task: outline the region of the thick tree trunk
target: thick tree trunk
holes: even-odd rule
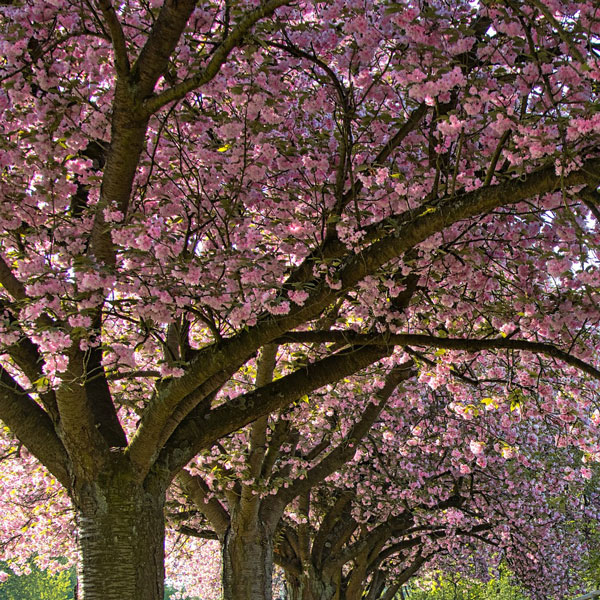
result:
[[[81,600],[163,600],[164,590],[164,491],[154,489],[150,491],[140,485],[120,483],[106,488],[93,483],[80,490],[75,499],[77,511],[79,553],[78,596]]]
[[[273,537],[264,523],[258,520],[250,526],[243,527],[233,519],[232,525],[226,534],[223,546],[223,592],[225,600],[272,600],[273,541]]]
[[[311,568],[309,572],[304,572],[299,576],[286,574],[286,588],[288,600],[339,600],[340,596],[340,591],[335,583],[332,579],[318,575],[315,570]]]

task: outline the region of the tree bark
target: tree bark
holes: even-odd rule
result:
[[[79,599],[84,600],[163,600],[164,590],[164,510],[165,492],[128,481],[113,481],[111,485],[87,484],[79,491],[74,499],[77,511],[79,560],[78,575]]]
[[[339,587],[334,580],[318,573],[314,568],[310,567],[307,572],[306,568],[300,576],[286,573],[286,588],[288,600],[339,600],[340,596],[340,591]]]
[[[223,597],[227,600],[272,600],[273,541],[273,536],[266,524],[259,519],[248,525],[243,526],[233,518],[232,523],[225,537],[222,550],[223,566],[222,582],[223,586]]]

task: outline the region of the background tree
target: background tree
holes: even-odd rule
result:
[[[470,408],[468,415],[457,413],[451,403],[445,410],[436,402],[427,403],[432,414],[421,414],[405,400],[386,406],[387,413],[397,411],[396,419],[388,415],[361,445],[354,462],[300,500],[282,528],[276,558],[287,571],[294,597],[316,598],[341,597],[345,598],[378,597],[400,587],[421,570],[438,565],[455,572],[455,564],[464,564],[463,574],[485,580],[490,570],[507,564],[532,597],[562,596],[570,594],[575,583],[582,585],[577,572],[595,547],[582,532],[598,523],[598,498],[586,495],[585,484],[573,481],[572,474],[579,458],[566,451],[552,451],[557,427],[532,418],[523,420],[507,407],[490,407],[488,402]],[[500,426],[495,411],[511,417],[511,442],[507,444],[506,423]],[[448,437],[458,436],[460,443],[448,444]],[[475,562],[477,571],[466,568]],[[388,443],[375,437],[384,435]]]
[[[192,505],[207,521],[208,531],[203,528],[203,518],[197,528],[186,525],[183,531],[195,535],[216,536],[223,546],[223,587],[226,597],[243,597],[252,586],[261,587],[272,586],[273,546],[280,532],[281,520],[289,504],[299,497],[303,497],[354,458],[356,448],[402,381],[412,377],[412,361],[392,367],[383,379],[376,373],[370,373],[355,381],[337,385],[328,398],[319,398],[316,406],[306,395],[296,405],[279,414],[257,420],[250,429],[230,440],[223,440],[208,455],[199,457],[191,472],[185,469],[177,476],[182,490]],[[260,358],[255,382],[260,386],[265,377],[272,379],[275,368],[276,347],[270,345]],[[280,366],[280,377],[285,368]]]
[[[516,382],[510,387],[495,381],[476,385],[452,373],[432,391],[410,382],[395,388],[375,373],[366,373],[364,381],[354,377],[354,387],[338,384],[334,393],[307,396],[285,412],[219,443],[211,452],[198,458],[190,472],[179,479],[188,498],[206,518],[186,523],[180,530],[193,535],[223,539],[233,519],[238,532],[250,533],[252,539],[241,548],[258,547],[249,557],[241,552],[235,568],[269,580],[271,567],[261,554],[267,547],[275,562],[286,569],[292,596],[326,598],[339,594],[352,598],[403,583],[440,554],[471,564],[475,555],[484,574],[504,560],[533,594],[567,594],[577,578],[576,569],[593,546],[584,534],[597,521],[597,500],[585,494],[585,480],[592,473],[580,451],[569,447],[555,448],[557,440],[574,433],[573,424],[538,413],[536,403],[545,383],[543,373],[538,374],[537,385],[527,389]],[[173,517],[178,524],[190,516],[190,507],[184,505]],[[374,427],[356,435],[372,412]],[[246,373],[248,387],[253,386],[254,371]],[[470,389],[469,405],[456,400],[467,393]],[[281,361],[276,376],[282,376],[286,361]],[[243,523],[236,511],[245,511]]]

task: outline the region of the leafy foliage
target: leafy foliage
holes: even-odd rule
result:
[[[515,580],[513,575],[502,565],[499,570],[490,576],[487,581],[483,581],[447,572],[433,572],[425,578],[418,579],[405,590],[404,598],[408,597],[411,600],[527,600],[528,596]]]
[[[0,563],[0,570],[9,576],[0,584],[0,600],[73,600],[76,575],[73,568],[66,570],[55,572],[39,569],[34,560],[30,560],[24,572],[15,573],[11,570],[10,565],[4,562]]]

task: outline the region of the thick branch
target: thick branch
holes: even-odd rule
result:
[[[484,350],[507,349],[532,352],[554,358],[575,367],[596,379],[600,379],[600,370],[590,364],[551,344],[510,338],[478,339],[456,338],[439,338],[434,336],[415,334],[359,334],[348,331],[326,331],[291,332],[277,339],[279,343],[291,342],[310,343],[325,343],[330,342],[342,345],[370,344],[387,346],[416,346],[475,352]]]
[[[400,573],[395,582],[395,584],[399,587],[408,582],[411,577],[418,572],[419,569],[429,560],[433,558],[434,554],[432,554],[425,556],[419,553],[410,565]]]
[[[23,301],[28,299],[24,284],[22,284],[14,274],[4,259],[0,255],[0,285],[5,288],[12,298],[17,301]]]
[[[60,483],[68,489],[70,484],[70,478],[68,470],[68,458],[64,447],[56,434],[51,419],[47,414],[14,380],[4,368],[0,367],[0,418],[37,459],[44,464]]]
[[[149,36],[137,59],[131,69],[130,81],[135,87],[136,94],[139,100],[144,100],[150,96],[160,76],[165,72],[172,54],[175,49],[191,15],[197,4],[196,0],[166,0],[163,5]],[[153,113],[144,111],[146,118]]]
[[[230,434],[258,418],[285,406],[307,394],[323,386],[340,380],[359,371],[390,353],[387,349],[379,347],[364,347],[324,358],[260,388],[237,397],[201,415],[197,414],[194,419],[185,420],[177,429],[162,452],[159,460],[174,474],[192,459],[202,448],[206,447],[215,440]]]
[[[83,355],[78,348],[70,350],[68,367],[62,378],[62,382],[56,391],[56,398],[60,419],[59,435],[71,459],[76,476],[82,480],[90,481],[94,479],[103,462],[108,456],[109,447],[107,442],[96,426],[96,421],[83,384],[85,375],[83,361]]]
[[[310,513],[310,491],[305,491],[298,496],[298,512],[301,519],[297,526],[298,548],[298,557],[300,560],[301,564],[305,564],[309,561],[310,547],[310,527],[309,523]]]
[[[177,476],[178,481],[198,509],[209,521],[218,537],[222,540],[229,527],[230,519],[228,513],[216,497],[209,498],[209,488],[202,478],[198,476],[193,476],[184,469],[182,469]]]
[[[186,536],[198,538],[208,540],[220,540],[219,536],[212,530],[198,530],[192,527],[186,525],[182,525],[177,528],[178,532]]]
[[[115,65],[118,76],[124,77],[128,75],[130,67],[125,38],[122,27],[111,1],[112,0],[98,0],[97,3],[103,15],[109,30],[112,42],[115,59]]]
[[[94,224],[91,236],[90,251],[103,268],[113,269],[116,261],[110,230],[104,218],[104,209],[115,206],[126,216],[128,211],[133,181],[145,141],[149,115],[140,109],[141,102],[151,94],[159,78],[163,73],[196,4],[195,0],[167,0],[163,5],[146,43],[127,76],[117,78],[112,114],[111,133],[111,143],[103,176],[101,190],[101,198],[97,206]],[[108,22],[113,40],[118,70],[126,67],[118,65],[124,62],[125,43],[120,38],[120,23],[115,22],[116,16],[111,17],[111,0],[97,0],[105,5],[104,15]]]
[[[595,217],[596,221],[600,224],[600,194],[595,188],[595,186],[587,186],[581,191],[580,195],[584,204],[585,204]]]
[[[266,451],[266,432],[268,424],[268,414],[253,422],[250,437],[250,450],[248,460],[250,471],[250,476],[254,479],[259,477],[261,472]],[[269,344],[264,347],[257,364],[256,388],[259,388],[272,382],[275,367],[277,350],[277,345]]]
[[[263,478],[269,477],[281,450],[281,446],[290,439],[291,428],[290,425],[290,420],[279,418],[274,427],[263,462],[261,476]]]
[[[212,80],[216,76],[232,50],[239,45],[250,30],[259,20],[272,15],[277,8],[289,4],[292,0],[269,0],[257,8],[247,13],[212,55],[204,70],[193,77],[189,78],[157,95],[147,99],[142,105],[146,116],[150,116],[167,104],[181,99],[190,92]],[[139,62],[143,60],[141,54]]]
[[[312,550],[312,562],[319,568],[323,562],[323,555],[326,547],[325,545],[334,527],[339,520],[342,513],[350,508],[352,502],[356,495],[354,491],[346,490],[339,495],[334,504],[327,512],[322,520],[318,530],[314,538]]]
[[[125,447],[127,443],[126,435],[120,423],[112,397],[102,360],[102,349],[98,346],[87,351],[84,358],[85,372],[85,394],[97,428],[104,438],[109,447]]]

